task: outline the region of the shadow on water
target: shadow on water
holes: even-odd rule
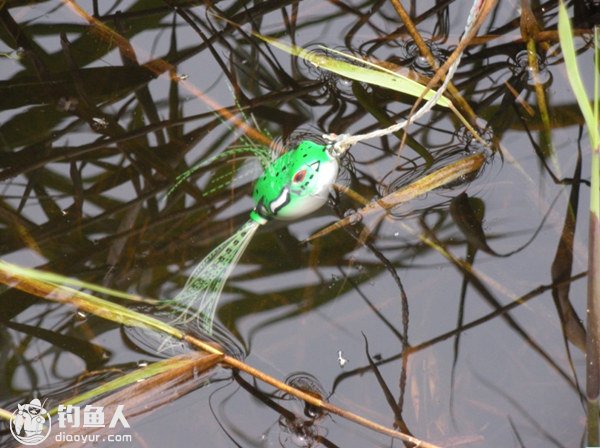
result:
[[[348,154],[327,207],[296,221],[271,223],[258,231],[225,287],[216,313],[217,329],[209,342],[253,366],[319,398],[416,437],[443,446],[581,446],[585,432],[584,373],[587,226],[578,213],[589,201],[588,159],[581,115],[566,79],[556,31],[557,1],[530,3],[537,28],[532,56],[515,5],[499,2],[464,55],[449,94],[480,127],[494,150],[485,149],[441,106],[403,131],[355,145]],[[197,263],[248,219],[256,171],[242,149],[200,168],[165,199],[164,194],[183,171],[233,148],[278,146],[302,133],[316,139],[327,133],[362,133],[391,125],[409,113],[415,98],[327,73],[251,37],[252,30],[319,52],[325,46],[365,58],[425,83],[435,72],[393,7],[393,1],[279,1],[249,2],[146,1],[80,2],[89,16],[123,36],[114,40],[83,21],[75,2],[0,2],[0,254],[4,260],[147,297],[169,299],[176,296]],[[136,446],[244,446],[390,446],[389,437],[349,423],[240,373],[211,364],[211,368],[167,380],[160,388],[141,391],[129,431]],[[12,413],[18,405],[39,396],[51,408],[156,361],[190,354],[189,348],[5,286],[0,295],[0,407]],[[488,160],[481,171],[395,207],[378,219],[367,217],[316,240],[304,242],[311,235],[365,205],[470,154],[485,151]],[[443,64],[459,41],[471,1],[403,2],[438,65]],[[589,33],[599,16],[592,2],[576,2],[570,13],[581,36],[576,41],[580,66],[587,82],[593,72]],[[8,425],[0,422],[0,444],[14,444]]]

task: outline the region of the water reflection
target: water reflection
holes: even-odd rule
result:
[[[359,47],[375,59],[409,65],[418,74],[431,73],[390,3],[305,2],[217,2],[218,13],[242,25],[243,32],[216,18],[204,3],[188,2],[186,8],[207,39],[203,40],[167,5],[146,8],[141,2],[116,2],[96,14],[108,28],[116,29],[114,10],[120,8],[119,23],[139,60],[123,63],[113,42],[101,41],[82,20],[49,2],[2,2],[4,81],[0,81],[2,169],[2,256],[27,265],[158,298],[179,289],[185,280],[185,268],[208,252],[247,216],[249,185],[220,189],[208,198],[203,194],[234,171],[222,164],[189,181],[164,209],[157,201],[167,184],[195,163],[219,154],[237,142],[240,133],[181,85],[192,83],[227,110],[242,108],[273,135],[287,135],[302,125],[324,132],[355,132],[383,126],[402,118],[413,99],[309,71],[307,67],[248,35],[250,29],[305,46],[316,39],[337,45],[345,40],[348,53]],[[362,222],[305,247],[299,241],[333,219],[331,211],[259,234],[230,290],[237,296],[220,307],[219,317],[236,334],[251,341],[254,356],[249,364],[287,371],[305,370],[312,359],[324,360],[341,346],[354,367],[361,359],[344,344],[365,329],[376,335],[387,364],[381,371],[396,383],[403,362],[386,354],[401,350],[397,335],[386,332],[401,325],[400,289],[390,275],[401,276],[411,308],[410,332],[400,331],[425,356],[434,356],[440,373],[432,383],[423,382],[406,403],[443,412],[407,420],[409,431],[446,441],[472,431],[485,437],[485,446],[509,446],[517,436],[524,446],[578,446],[585,431],[578,387],[564,381],[566,369],[579,381],[585,360],[574,337],[561,333],[562,314],[557,312],[547,283],[552,281],[562,310],[572,305],[578,316],[585,316],[584,298],[586,285],[576,276],[586,269],[587,223],[581,212],[587,203],[586,170],[574,170],[581,117],[564,76],[562,55],[555,44],[556,3],[531,4],[550,49],[535,55],[544,87],[554,83],[547,99],[548,123],[541,122],[517,12],[500,3],[463,60],[455,84],[477,115],[488,119],[495,140],[509,151],[501,171],[486,172],[468,193],[481,235],[462,235],[460,227],[475,221],[448,217],[448,207],[463,189],[433,194],[408,206],[421,209],[428,200],[438,208],[426,213],[416,230],[432,232],[454,259],[469,263],[466,271],[404,233],[398,220],[388,220],[368,234],[367,247],[347,236],[369,224]],[[56,305],[40,307],[40,299],[10,289],[2,293],[2,407],[10,407],[31,391],[75,396],[79,390],[63,390],[64,382],[86,388],[78,379],[82,374],[169,355],[155,350],[162,345],[172,354],[190,349],[176,341],[123,330],[136,350],[128,351],[112,325],[91,316],[81,323],[68,311],[68,326]],[[401,160],[395,155],[402,133],[352,148],[356,163],[348,174],[350,187],[367,200],[400,188],[431,169],[474,151],[474,143],[453,134],[456,125],[447,112],[438,109],[429,121],[412,124]],[[295,409],[292,414],[255,413],[255,395],[242,391],[247,400],[230,411],[255,430],[241,445],[258,445],[260,435],[272,424],[271,447],[322,438],[323,419],[328,423],[328,436],[344,446],[373,446],[338,422],[320,418],[301,404],[270,394],[269,400]],[[465,2],[411,2],[409,13],[420,31],[431,34],[436,42],[455,41],[464,22]],[[365,412],[393,421],[380,392],[363,373],[349,378],[339,393],[347,403],[361,403]],[[202,388],[188,403],[174,403],[196,418],[177,445],[199,436],[208,447],[224,445],[222,428],[209,428],[197,414],[205,405]],[[158,57],[175,64],[180,83],[147,72],[147,66]],[[575,41],[583,74],[593,73],[593,56],[586,36]],[[343,260],[357,259],[355,286],[332,276]],[[540,128],[556,143],[556,163],[544,164]],[[161,420],[163,444],[174,443],[171,429],[181,422],[181,414]],[[244,345],[229,335],[215,341],[229,353],[247,354]],[[485,244],[504,255],[530,239],[536,237],[527,250],[506,259],[491,255]],[[324,385],[341,372],[334,355],[330,366],[317,373]],[[594,17],[576,1],[571,11],[582,27]],[[488,394],[474,371],[501,390],[503,397]],[[552,218],[537,236],[533,233],[550,208]],[[529,295],[541,297],[524,307],[517,304]],[[409,385],[419,378],[410,365],[407,370]],[[357,201],[344,200],[342,210],[359,207]],[[72,43],[62,45],[60,33],[67,33]],[[105,377],[95,376],[88,387],[101,383]],[[451,425],[448,408],[461,424]],[[375,249],[388,261],[385,271]],[[455,393],[445,378],[455,377]],[[444,44],[439,63],[451,47]],[[360,294],[373,303],[368,310]],[[580,166],[589,166],[584,151]],[[376,319],[372,309],[389,321]],[[554,208],[548,201],[560,197]]]

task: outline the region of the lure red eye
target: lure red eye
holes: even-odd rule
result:
[[[306,175],[306,170],[304,169],[299,171],[294,175],[293,180],[294,183],[298,183],[303,181]]]

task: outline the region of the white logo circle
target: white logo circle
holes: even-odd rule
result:
[[[51,418],[49,414],[43,407],[39,399],[35,398],[29,403],[23,404],[18,404],[18,408],[11,417],[10,422],[10,427],[11,433],[16,440],[24,445],[37,445],[44,441],[49,436],[51,428]]]

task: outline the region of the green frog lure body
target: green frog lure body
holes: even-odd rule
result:
[[[248,221],[244,224],[230,237],[209,253],[195,268],[181,291],[171,302],[180,313],[180,317],[175,320],[186,323],[198,318],[204,331],[211,332],[217,304],[225,283],[237,264],[241,256],[259,227],[273,219],[292,220],[311,213],[324,205],[328,198],[330,189],[337,177],[339,166],[339,153],[335,151],[332,145],[323,145],[304,139],[293,149],[286,152],[266,166],[263,173],[255,184],[252,196],[255,204]]]

